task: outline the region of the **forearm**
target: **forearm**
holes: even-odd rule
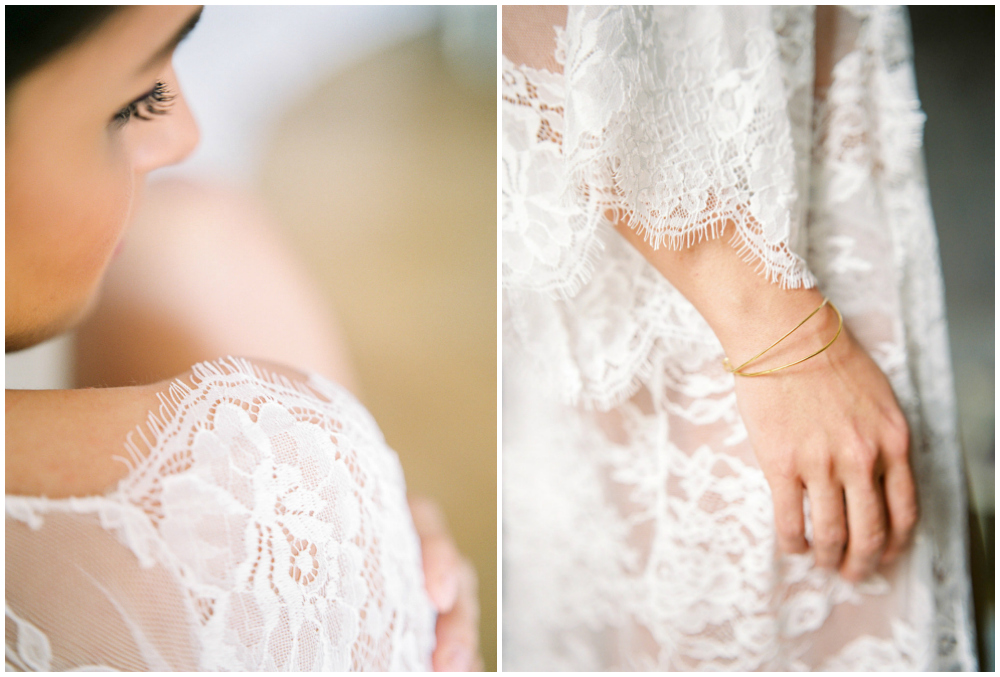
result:
[[[108,273],[100,301],[93,315],[78,329],[76,347],[76,382],[82,386],[106,386],[153,382],[185,370],[193,363],[232,354],[265,359],[319,372],[352,389],[355,385],[344,345],[324,301],[274,232],[261,211],[244,196],[179,182],[152,185],[117,258]]]
[[[619,223],[616,228],[667,280],[691,302],[712,328],[734,366],[738,366],[771,344],[800,322],[822,303],[823,295],[815,288],[784,289],[761,274],[752,263],[744,261],[729,237],[736,227],[729,223],[721,237],[702,241],[682,250],[653,249],[625,224]],[[797,360],[822,347],[835,334],[838,320],[835,313],[826,307],[801,328],[753,364],[753,370],[767,369]]]

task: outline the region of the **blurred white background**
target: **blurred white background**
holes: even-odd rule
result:
[[[443,14],[442,8],[425,6],[365,7],[275,6],[206,6],[197,28],[177,52],[174,62],[179,79],[202,132],[202,142],[194,154],[180,166],[162,172],[219,176],[235,181],[248,182],[256,177],[266,140],[283,110],[331,74],[395,44],[433,30]]]

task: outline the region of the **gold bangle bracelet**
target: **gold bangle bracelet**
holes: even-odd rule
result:
[[[768,347],[736,368],[732,368],[728,358],[723,358],[723,367],[732,374],[746,377],[761,376],[794,366],[814,357],[829,348],[840,335],[843,327],[843,317],[834,304],[825,298],[823,303],[791,330]],[[829,342],[817,351],[797,361],[771,369],[757,372],[746,373],[741,370],[765,354],[798,329],[821,310],[828,303],[837,314],[839,322],[837,332]]]

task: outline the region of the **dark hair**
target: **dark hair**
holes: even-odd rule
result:
[[[116,11],[119,6],[91,6],[69,5],[41,6],[5,5],[6,36],[6,73],[5,88],[8,89],[29,72],[43,64],[61,50],[84,38]]]

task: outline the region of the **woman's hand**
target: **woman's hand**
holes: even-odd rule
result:
[[[880,562],[889,562],[908,544],[917,515],[916,494],[909,459],[908,426],[885,376],[845,328],[829,349],[793,367],[758,377],[735,376],[737,401],[756,456],[773,493],[779,548],[794,554],[807,550],[803,496],[809,495],[813,547],[818,565],[839,568],[846,578],[857,581],[869,576]],[[653,250],[624,223],[617,223],[616,229],[697,308],[716,334],[733,366],[741,365],[797,325],[822,303],[823,297],[817,289],[784,289],[768,281],[741,258],[732,244],[721,237],[679,251]],[[756,372],[788,364],[818,351],[836,334],[838,322],[835,311],[828,306],[744,371]]]
[[[760,377],[735,377],[738,404],[757,458],[772,491],[778,546],[787,553],[806,552],[803,492],[808,495],[813,529],[812,546],[818,566],[838,568],[845,578],[857,582],[872,574],[880,563],[889,563],[908,544],[917,516],[916,492],[908,458],[908,426],[885,376],[846,329],[827,351],[797,366]],[[823,308],[828,317],[816,324],[824,330],[810,329],[820,341],[835,334],[836,322],[831,309]],[[816,317],[798,331],[807,330]]]
[[[478,651],[478,630],[479,612],[476,574],[470,563],[459,554],[447,530],[443,516],[436,503],[427,498],[410,496],[409,503],[414,522],[421,544],[427,592],[439,613],[436,629],[437,644],[432,660],[435,671],[482,671],[482,661]]]

